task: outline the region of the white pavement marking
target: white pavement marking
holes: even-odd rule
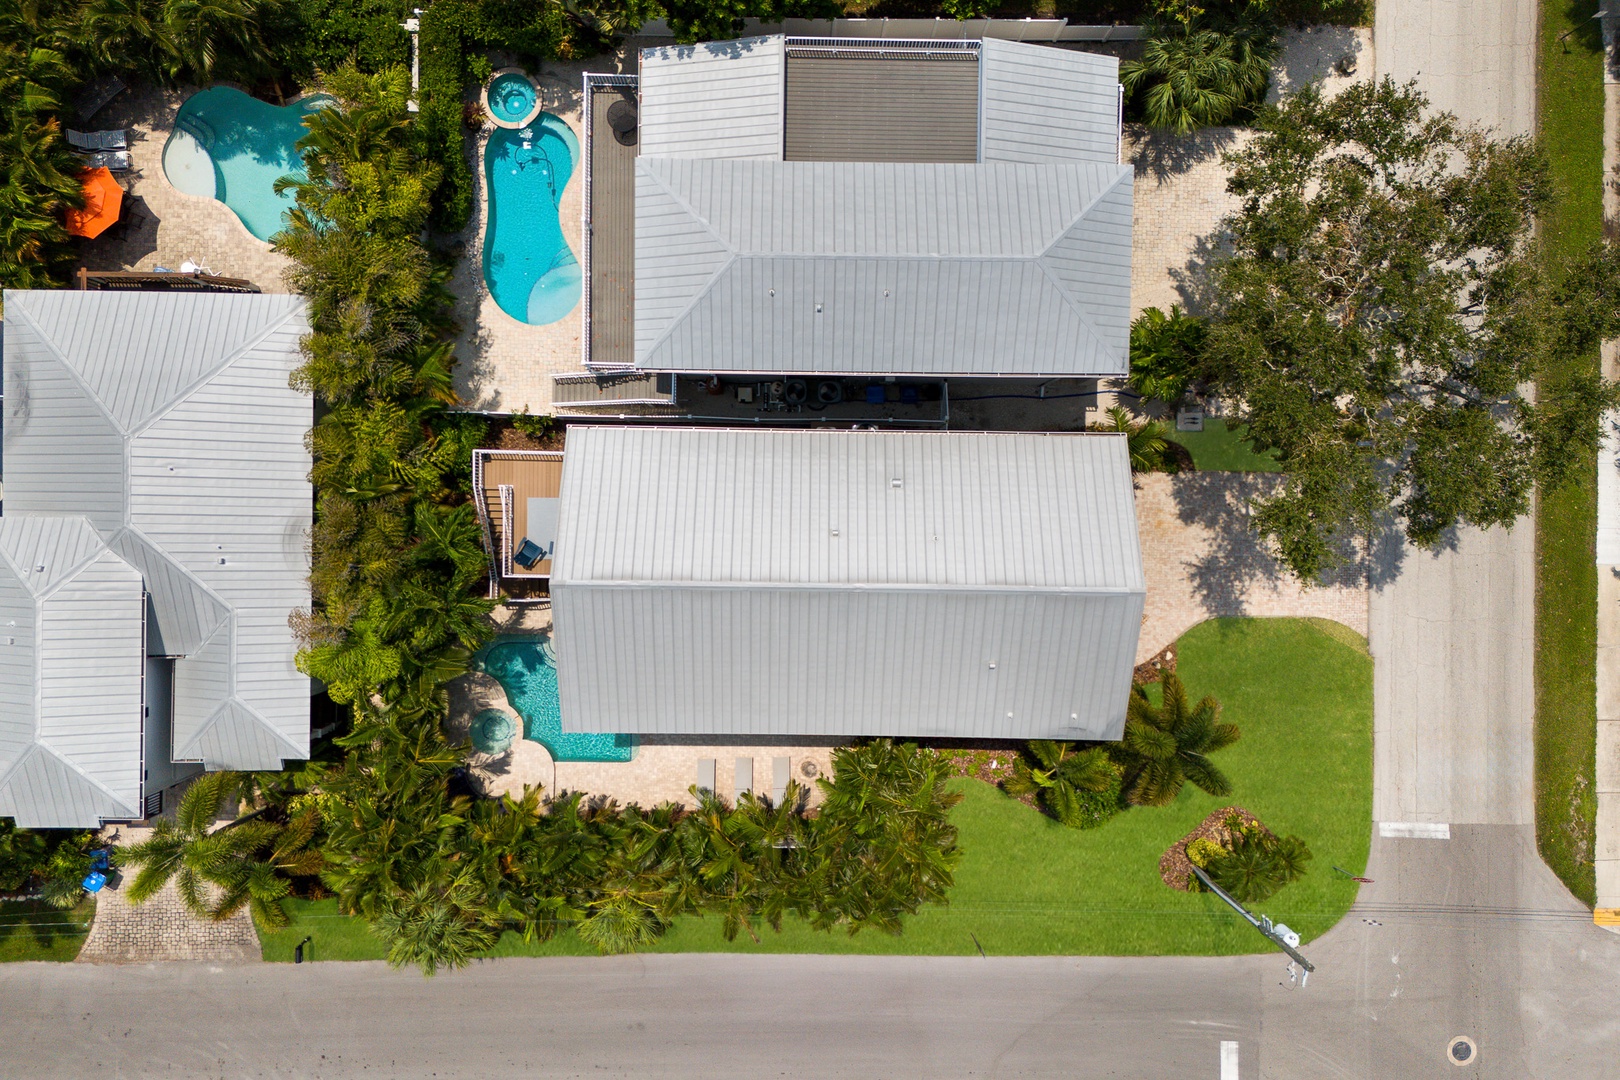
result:
[[[1222,1041],[1220,1045],[1220,1080],[1240,1080],[1239,1073],[1239,1044],[1235,1041]]]
[[[1379,823],[1380,836],[1384,838],[1404,838],[1450,840],[1450,827],[1448,823],[1408,822],[1395,822],[1388,821]]]

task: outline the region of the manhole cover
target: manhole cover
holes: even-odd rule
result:
[[[1450,1040],[1447,1049],[1448,1060],[1458,1066],[1465,1066],[1471,1063],[1477,1055],[1477,1048],[1474,1042],[1466,1037],[1459,1036]]]

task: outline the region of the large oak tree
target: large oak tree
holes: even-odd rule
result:
[[[1414,544],[1432,548],[1459,522],[1484,527],[1508,525],[1528,510],[1534,484],[1556,486],[1596,451],[1603,413],[1620,399],[1590,364],[1588,374],[1548,378],[1551,357],[1590,353],[1619,327],[1620,257],[1610,245],[1597,245],[1574,267],[1546,267],[1535,242],[1534,222],[1555,196],[1548,165],[1533,140],[1499,137],[1428,109],[1422,93],[1387,80],[1354,86],[1329,99],[1310,88],[1260,116],[1258,136],[1228,157],[1229,188],[1243,203],[1224,223],[1231,245],[1211,266],[1212,321],[1199,368],[1206,388],[1226,401],[1260,449],[1274,449],[1286,470],[1280,489],[1255,503],[1254,523],[1294,573],[1310,579],[1339,560],[1349,540],[1370,535],[1391,513]]]

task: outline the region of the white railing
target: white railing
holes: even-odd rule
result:
[[[472,479],[475,508],[479,520],[485,547],[489,560],[489,574],[488,599],[497,599],[499,594],[498,583],[498,567],[494,545],[493,532],[486,502],[483,480],[483,464],[490,451],[484,450],[474,450],[472,462]]]
[[[1137,25],[1069,25],[1067,19],[976,19],[972,20],[879,18],[848,18],[831,20],[788,19],[777,23],[764,23],[757,19],[746,19],[738,37],[766,36],[774,33],[837,38],[880,38],[946,40],[968,40],[990,38],[1034,43],[1047,42],[1106,42],[1141,40],[1145,35],[1144,27]],[[666,20],[655,20],[642,25],[636,36],[673,37]]]
[[[503,526],[501,530],[500,556],[502,578],[514,576],[512,557],[512,544],[511,539],[514,517],[514,490],[512,485],[498,485],[498,492],[501,505]]]

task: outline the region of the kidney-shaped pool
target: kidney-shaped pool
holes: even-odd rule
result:
[[[521,129],[495,128],[485,148],[485,170],[488,217],[483,253],[485,280],[501,311],[532,326],[554,323],[568,315],[579,304],[582,288],[582,270],[561,229],[559,205],[579,152],[578,138],[562,119],[542,112],[533,124]]]

